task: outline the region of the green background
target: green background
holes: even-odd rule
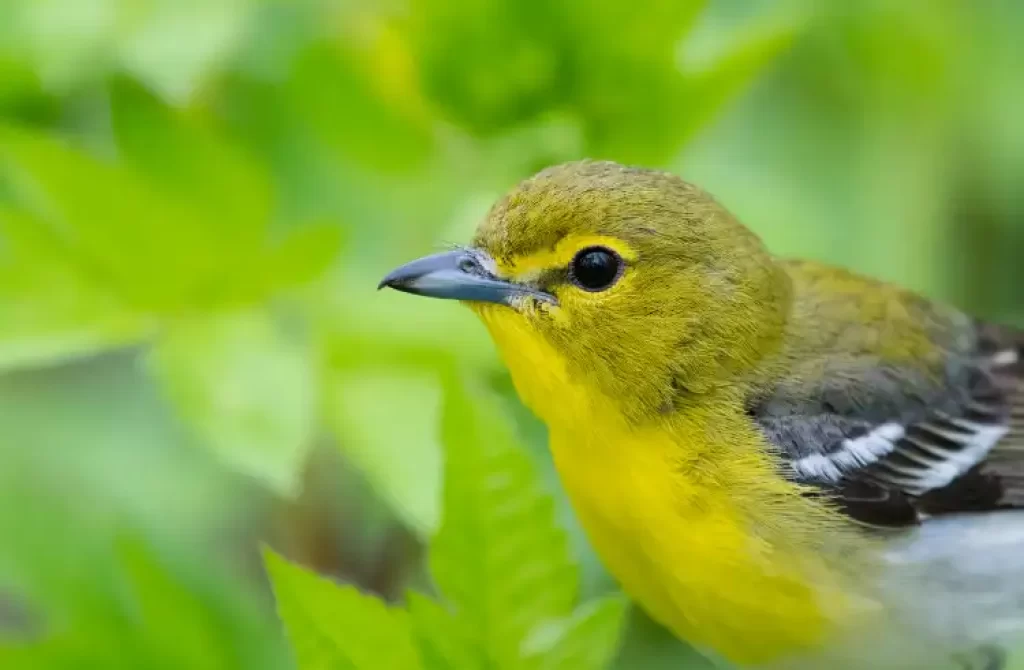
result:
[[[453,370],[493,390],[507,411],[492,421],[511,426],[541,472],[576,549],[585,597],[614,589],[573,524],[545,455],[543,429],[519,405],[482,327],[460,306],[374,290],[380,277],[399,262],[466,240],[491,202],[519,179],[551,163],[585,156],[669,168],[709,189],[781,254],[816,258],[897,282],[985,317],[1024,323],[1024,76],[1024,5],[1013,0],[867,0],[829,3],[666,0],[5,0],[0,3],[0,668],[289,668],[292,663],[264,576],[260,546],[389,599],[425,582],[425,543],[441,518],[443,377]],[[700,668],[702,662],[638,616],[627,630],[618,668]]]

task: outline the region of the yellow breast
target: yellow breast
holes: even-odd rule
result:
[[[578,517],[601,560],[622,586],[650,615],[684,640],[744,664],[765,662],[813,648],[829,637],[844,605],[831,588],[821,586],[826,569],[786,528],[805,502],[772,472],[762,454],[738,452],[715,441],[745,439],[739,428],[713,424],[723,416],[697,407],[666,422],[643,427],[625,425],[612,404],[570,377],[561,357],[517,319],[494,312],[484,317],[510,369],[520,397],[548,424],[553,459]],[[767,503],[779,508],[765,511],[763,520],[750,510]]]

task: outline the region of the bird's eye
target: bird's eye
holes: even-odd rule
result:
[[[569,270],[569,277],[573,284],[587,291],[602,291],[613,285],[620,278],[623,268],[623,262],[620,256],[613,251],[604,247],[588,247],[578,252],[572,260]]]

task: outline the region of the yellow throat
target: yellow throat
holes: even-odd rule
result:
[[[776,355],[785,348],[794,284],[757,238],[700,189],[666,173],[585,161],[551,168],[520,184],[494,206],[479,228],[471,246],[418,259],[391,272],[381,284],[411,293],[464,301],[482,317],[507,364],[521,399],[547,424],[554,462],[582,525],[603,562],[635,600],[680,638],[745,665],[780,659],[825,645],[862,605],[850,583],[862,552],[849,550],[847,521],[784,476],[771,448],[746,411],[745,402],[770,376]]]
[[[705,402],[641,427],[628,425],[607,398],[570,377],[564,359],[522,320],[506,309],[485,307],[477,309],[500,350],[522,400],[548,425],[553,460],[577,515],[597,553],[628,594],[654,618],[680,638],[744,664],[767,662],[814,648],[826,640],[839,620],[848,617],[851,604],[841,590],[842,580],[808,542],[808,530],[833,522],[829,515],[807,503],[796,488],[778,478],[770,461],[749,449],[731,448],[759,439],[729,406],[737,401],[726,396],[707,396]]]

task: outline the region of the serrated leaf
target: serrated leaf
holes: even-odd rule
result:
[[[441,391],[436,377],[425,373],[412,373],[396,368],[370,369],[358,368],[354,370],[340,370],[331,374],[327,386],[328,420],[345,455],[355,463],[375,488],[410,526],[425,535],[436,529],[440,513],[441,452],[436,433],[440,415]]]
[[[406,613],[389,607],[380,599],[362,593],[352,586],[341,586],[291,563],[270,551],[265,551],[265,563],[273,585],[279,615],[284,624],[297,659],[299,670],[416,670],[422,667],[413,639]]]
[[[172,323],[155,345],[149,360],[153,372],[184,419],[221,459],[241,471],[261,479],[281,494],[294,494],[298,488],[300,470],[310,444],[314,421],[314,381],[311,354],[303,343],[289,338],[268,312],[248,311],[185,319]]]
[[[536,628],[524,644],[523,654],[531,660],[530,667],[540,670],[602,670],[612,661],[618,649],[627,604],[625,599],[620,597],[606,597],[580,606],[570,618],[560,621],[545,623]]]
[[[407,607],[414,637],[421,655],[425,670],[447,670],[454,668],[461,670],[482,669],[481,660],[476,653],[465,622],[439,603],[425,596],[411,591],[407,596]]]
[[[523,640],[538,622],[570,615],[578,590],[578,571],[571,559],[566,533],[556,525],[553,500],[543,492],[535,467],[527,453],[517,445],[507,421],[488,394],[474,392],[472,399],[467,389],[453,380],[446,389],[443,419],[443,434],[446,452],[443,522],[429,555],[432,574],[442,592],[471,628],[489,662],[499,667],[512,665]]]

